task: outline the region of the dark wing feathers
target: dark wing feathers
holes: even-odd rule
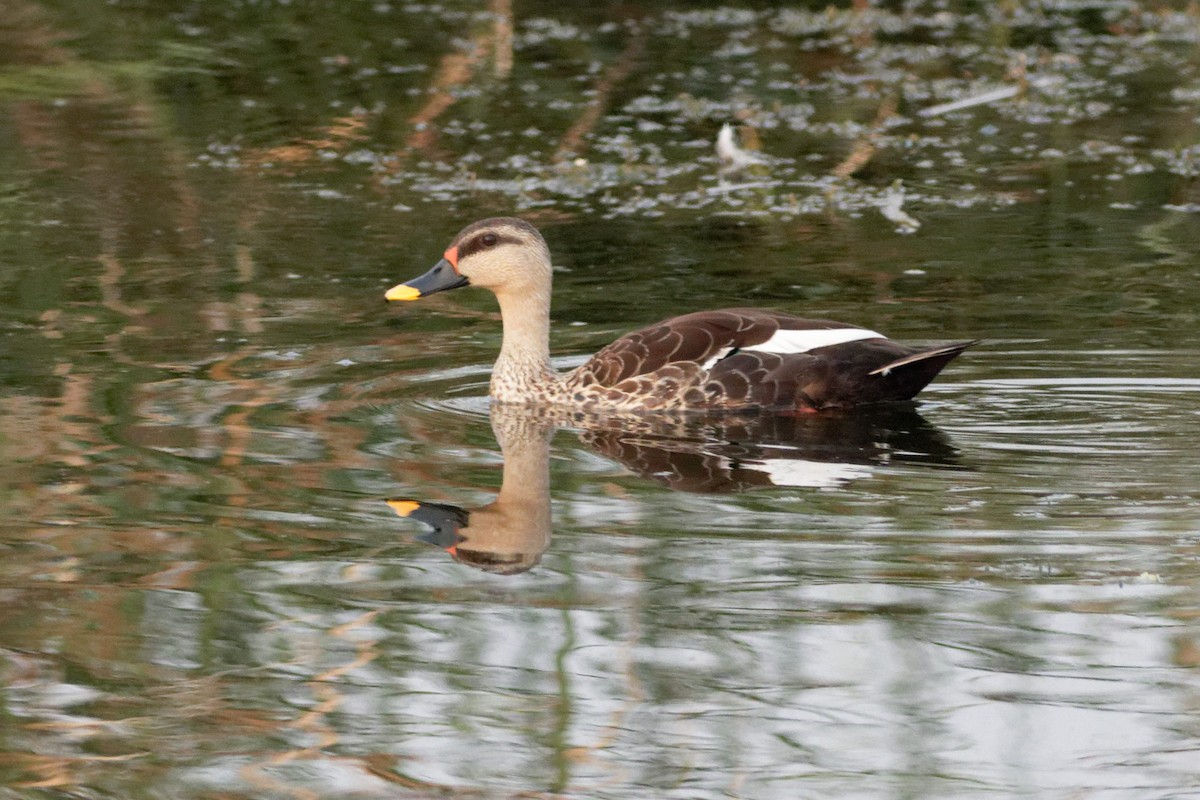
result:
[[[858,327],[840,322],[799,318],[762,309],[728,309],[683,315],[631,333],[604,347],[573,376],[582,385],[592,384],[607,388],[613,400],[622,396],[640,396],[644,408],[672,407],[683,395],[685,407],[729,408],[832,408],[912,398],[947,364],[974,341],[923,349],[902,345],[884,338],[863,339],[788,355],[753,350],[780,330],[840,329]],[[730,348],[735,349],[705,371],[701,365]]]
[[[745,347],[766,341],[780,328],[777,314],[749,309],[731,309],[722,311],[700,312],[673,318],[626,335],[602,349],[580,369],[593,377],[596,383],[603,386],[614,386],[628,379],[655,372],[668,364],[680,362],[703,363],[726,348]]]

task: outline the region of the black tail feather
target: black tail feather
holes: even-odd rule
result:
[[[977,343],[981,340],[971,340],[950,344],[912,354],[888,363],[870,372],[871,375],[886,375],[899,368],[919,363],[932,361],[936,366],[930,376],[930,380],[947,364],[969,347]]]
[[[911,399],[933,380],[947,364],[969,347],[975,344],[980,340],[972,340],[944,345],[912,354],[888,363],[868,373],[886,378],[895,385],[898,395],[897,399]]]

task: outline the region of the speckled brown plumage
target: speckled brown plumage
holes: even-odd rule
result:
[[[558,375],[550,368],[548,344],[551,271],[548,248],[539,233],[525,221],[497,217],[469,225],[455,239],[431,272],[389,291],[388,299],[411,299],[469,283],[491,289],[499,299],[504,325],[504,340],[491,382],[491,396],[500,403],[545,404],[620,411],[696,410],[741,411],[754,409],[821,410],[912,398],[972,342],[959,342],[930,348],[908,347],[856,326],[826,320],[804,319],[764,309],[738,308],[693,313],[663,321],[624,336],[598,352],[591,360],[568,374]]]
[[[646,409],[721,409],[774,408],[821,409],[912,398],[957,354],[972,343],[966,342],[925,350],[901,345],[884,338],[873,338],[818,348],[805,353],[782,354],[756,351],[753,347],[770,339],[780,330],[815,330],[854,329],[852,325],[824,320],[803,319],[763,309],[726,309],[683,315],[629,334],[602,349],[589,361],[564,378],[568,390],[577,390],[576,402],[586,403],[590,397],[602,397],[605,405],[618,407],[633,404]],[[728,348],[737,348],[706,370],[701,365]],[[888,365],[904,360],[908,363],[887,370]]]

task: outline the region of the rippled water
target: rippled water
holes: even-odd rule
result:
[[[1185,798],[1200,786],[1200,345],[1195,174],[1200,21],[1185,4],[893,4],[594,7],[459,2],[303,8],[294,4],[16,2],[0,29],[0,776],[3,797],[173,798],[464,797],[671,798],[922,797]],[[797,417],[625,420],[491,413],[485,389],[501,331],[493,299],[469,289],[389,308],[382,291],[427,269],[462,224],[492,213],[523,213],[545,232],[557,264],[552,349],[566,370],[621,333],[677,312],[752,304],[856,323],[914,343],[981,338],[910,406]],[[739,173],[722,169],[712,145],[727,120],[760,161]]]

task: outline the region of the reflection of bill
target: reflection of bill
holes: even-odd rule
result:
[[[429,527],[429,530],[417,536],[417,540],[436,546],[455,555],[458,544],[465,538],[459,531],[469,525],[470,514],[468,510],[453,505],[407,500],[388,500],[388,504],[398,516],[415,520]]]
[[[501,488],[495,500],[489,505],[470,511],[449,505],[410,500],[389,500],[388,504],[400,516],[416,520],[432,527],[418,539],[443,548],[458,561],[494,573],[515,574],[527,571],[537,564],[550,543],[551,523],[549,480],[549,441],[554,429],[553,423],[543,419],[493,412],[492,425],[503,455],[503,474]]]
[[[504,459],[501,489],[492,504],[470,511],[451,505],[404,499],[388,500],[389,506],[401,517],[417,520],[430,528],[417,538],[442,548],[462,563],[500,574],[516,574],[535,567],[551,540],[551,502],[549,476],[550,439],[558,425],[577,428],[584,443],[639,475],[661,482],[673,490],[695,492],[735,492],[779,486],[833,488],[868,476],[882,464],[910,463],[946,467],[957,466],[957,452],[944,435],[908,405],[893,405],[838,414],[754,415],[714,417],[655,415],[619,417],[493,406],[491,422]]]
[[[429,530],[417,536],[418,540],[441,548],[458,561],[483,570],[500,574],[515,574],[529,570],[539,562],[550,541],[550,529],[548,515],[544,529],[538,527],[538,518],[516,518],[504,512],[499,499],[487,507],[473,511],[446,504],[391,499],[388,503],[399,516],[415,520],[429,526]]]

